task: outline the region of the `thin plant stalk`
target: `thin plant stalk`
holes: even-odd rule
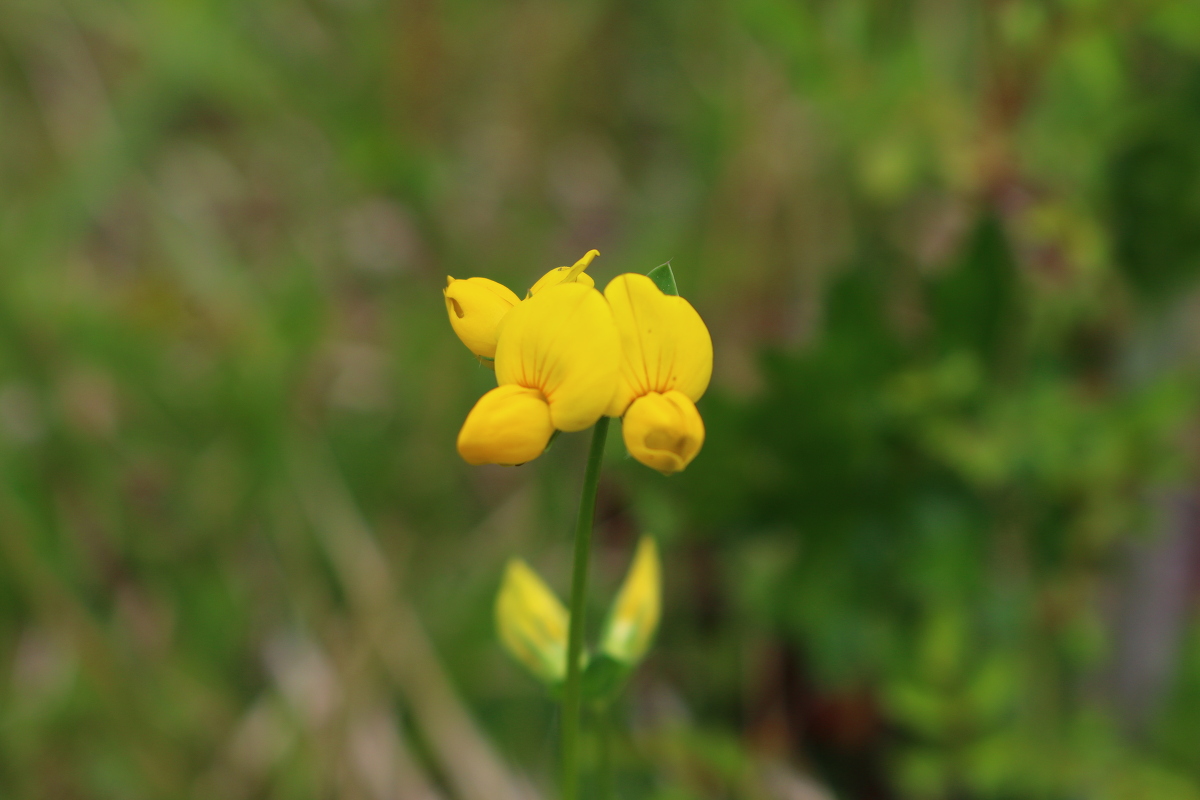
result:
[[[596,779],[597,790],[596,795],[599,800],[612,800],[614,779],[613,748],[614,731],[611,707],[608,703],[604,703],[596,705],[596,717],[599,736],[599,767]]]
[[[567,673],[564,688],[562,710],[562,800],[577,800],[579,783],[578,752],[581,711],[581,664],[583,645],[590,546],[599,476],[609,423],[609,417],[601,417],[594,427],[585,473],[575,534],[572,580],[569,607],[570,612],[567,657]]]

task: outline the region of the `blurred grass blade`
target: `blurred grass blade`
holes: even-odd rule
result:
[[[346,489],[327,462],[314,452],[315,448],[301,447],[291,460],[295,494],[330,561],[355,614],[407,702],[456,795],[464,800],[535,800],[537,794],[510,773],[460,701],[414,610],[396,589],[386,558]]]

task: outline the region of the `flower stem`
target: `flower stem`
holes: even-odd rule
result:
[[[597,706],[596,713],[599,730],[599,769],[596,781],[597,791],[596,796],[601,800],[612,800],[613,796],[614,772],[613,755],[612,751],[614,731],[611,706],[604,704]]]
[[[594,426],[585,473],[575,534],[573,570],[569,609],[570,613],[567,658],[567,674],[564,688],[562,712],[562,800],[578,800],[578,749],[581,709],[581,672],[590,544],[600,471],[609,423],[609,417],[601,417]]]

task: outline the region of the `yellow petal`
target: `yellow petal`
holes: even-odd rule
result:
[[[661,568],[657,545],[652,537],[644,536],[639,543],[633,562],[615,601],[603,636],[602,651],[630,666],[640,660],[647,650],[659,622],[661,611]]]
[[[496,603],[496,624],[502,642],[512,655],[538,677],[550,684],[564,680],[565,672],[569,613],[553,592],[531,568],[519,559],[512,559],[508,564]]]
[[[527,299],[542,289],[548,286],[568,282],[579,282],[594,288],[594,280],[588,275],[584,271],[596,257],[600,255],[599,250],[591,249],[571,267],[559,267],[543,275],[531,288],[527,295]]]
[[[508,465],[522,464],[535,458],[544,451],[554,429],[550,417],[550,409],[540,391],[515,385],[503,385],[484,394],[470,412],[460,431],[457,442],[458,451],[464,460],[473,465],[492,463]]]
[[[447,286],[443,291],[448,315],[453,329],[466,346],[475,354],[487,358],[494,358],[496,347],[498,325],[501,320],[520,300],[516,294],[501,284],[485,278],[475,277],[463,280],[456,280],[448,276]]]
[[[605,411],[615,390],[620,348],[619,341],[608,304],[599,292],[578,281],[546,287],[514,308],[505,318],[501,326],[495,362],[497,380],[500,385],[515,384],[540,391],[548,403],[553,426],[563,431],[577,431],[591,426]]]
[[[638,398],[630,405],[623,418],[622,425],[623,438],[629,453],[640,462],[664,474],[670,474],[684,469],[701,449],[705,435],[702,419],[690,398],[678,391],[663,393],[651,392]]]
[[[665,295],[648,276],[629,273],[614,278],[605,290],[622,343],[622,359],[618,386],[607,413],[611,416],[621,416],[634,399],[650,392],[666,393],[675,389],[695,402],[703,395],[711,378],[713,354],[711,337],[703,321],[693,307],[682,297]]]
[[[551,270],[542,276],[529,290],[528,296],[532,296],[548,286],[559,284],[571,271],[572,267],[563,266]],[[591,276],[586,273],[580,273],[576,278],[576,282],[583,284],[589,287],[594,287],[594,281]]]

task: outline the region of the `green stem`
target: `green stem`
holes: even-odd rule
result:
[[[599,733],[599,770],[596,781],[597,789],[597,797],[601,800],[612,800],[613,796],[614,772],[612,742],[614,732],[611,707],[607,704],[597,706],[596,710]]]
[[[581,660],[583,649],[585,610],[590,544],[599,476],[609,423],[609,417],[601,417],[595,424],[587,462],[575,534],[573,571],[569,609],[570,613],[567,658],[567,674],[564,689],[562,715],[562,800],[575,800],[578,796],[578,749],[581,709]]]

